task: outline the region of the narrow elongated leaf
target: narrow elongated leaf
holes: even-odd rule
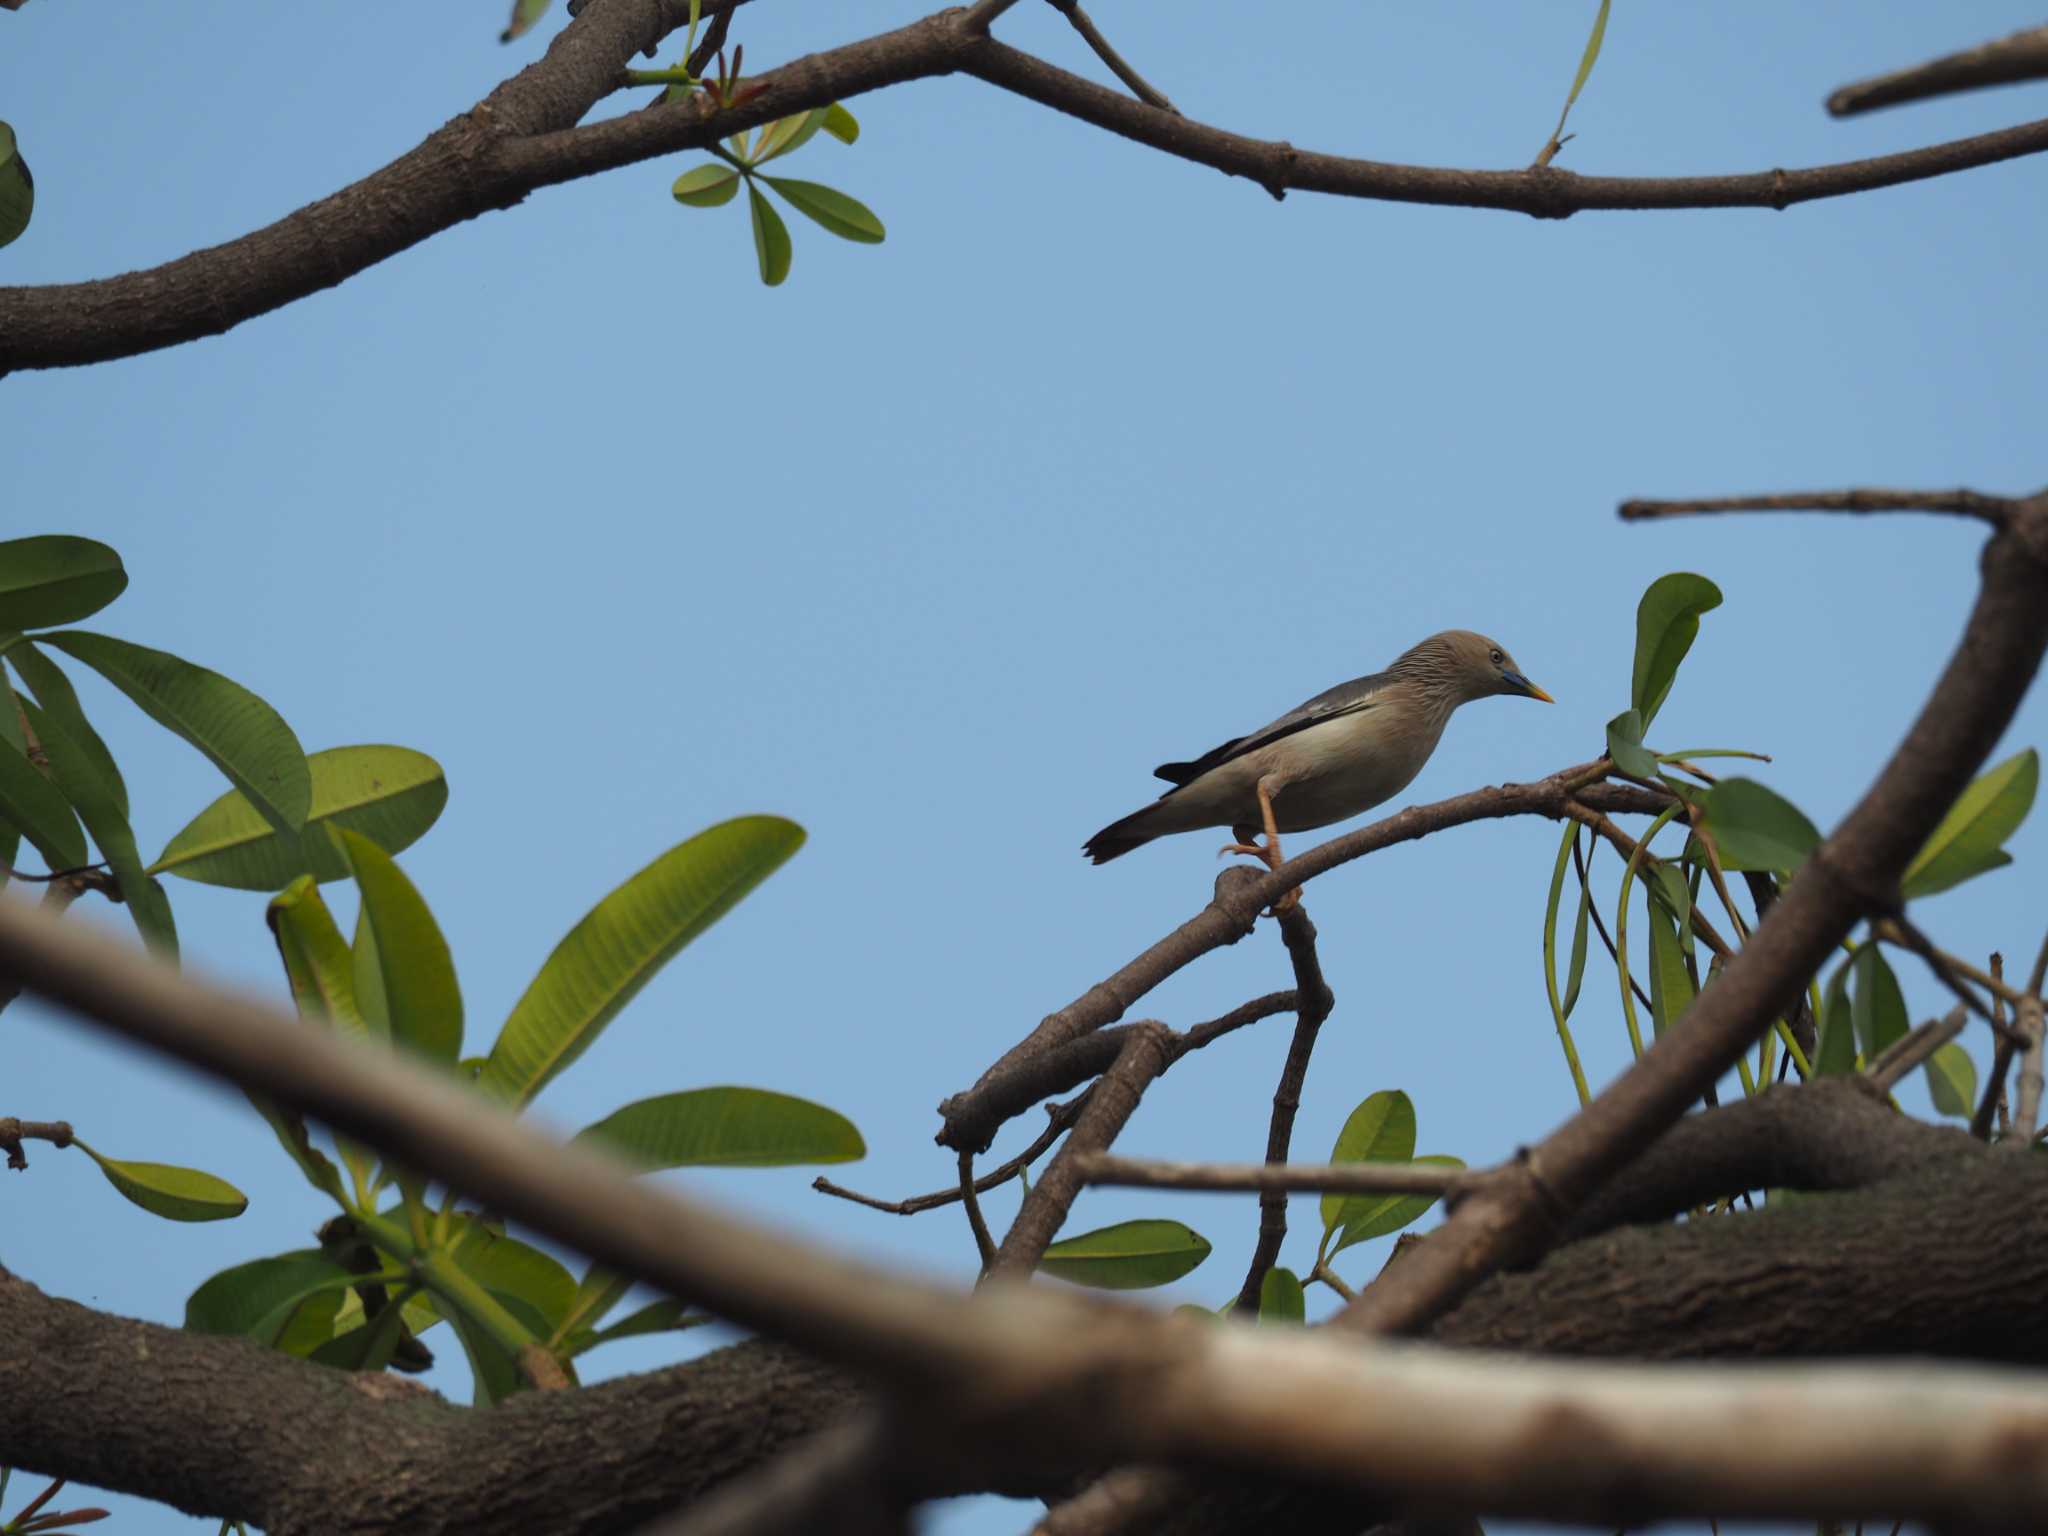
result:
[[[1328,1159],[1333,1163],[1369,1161],[1406,1162],[1413,1156],[1416,1134],[1416,1117],[1411,1099],[1401,1090],[1380,1090],[1368,1096],[1349,1114]],[[1326,1237],[1347,1221],[1346,1204],[1354,1199],[1376,1200],[1326,1191],[1321,1198],[1321,1211]]]
[[[804,214],[832,234],[855,243],[879,244],[885,240],[885,229],[878,217],[856,199],[833,188],[809,181],[764,175],[760,178]]]
[[[97,670],[157,722],[194,745],[235,785],[274,828],[294,835],[305,823],[311,800],[311,783],[303,749],[285,721],[255,694],[219,674],[166,653],[89,632],[58,631],[40,638]]]
[[[1587,42],[1566,103],[1567,110],[1575,102],[1588,79],[1602,48],[1612,0],[1601,0],[1592,29]]]
[[[854,115],[840,104],[835,102],[826,107],[823,130],[844,144],[851,145],[859,138],[860,128]]]
[[[684,1303],[671,1299],[662,1299],[636,1310],[609,1327],[579,1336],[571,1353],[581,1353],[597,1345],[623,1338],[667,1331],[685,1331],[714,1321],[708,1315],[688,1313]]]
[[[802,147],[823,125],[827,109],[819,108],[770,123],[761,130],[752,159],[752,164],[759,165]]]
[[[390,1018],[384,988],[384,967],[377,949],[375,933],[366,904],[359,902],[355,929],[351,943],[351,976],[357,1008],[373,1033],[388,1038],[390,1031]]]
[[[1631,700],[1646,733],[1669,692],[1679,668],[1697,635],[1700,615],[1722,604],[1720,589],[1707,578],[1689,573],[1674,573],[1656,579],[1639,602]],[[1597,38],[1589,47],[1597,55]],[[1590,60],[1581,67],[1590,70]]]
[[[345,1291],[357,1278],[317,1250],[299,1250],[238,1264],[213,1275],[193,1291],[186,1302],[184,1328],[202,1334],[251,1336],[267,1346],[273,1344],[302,1302],[317,1294]]]
[[[1040,1264],[1041,1271],[1075,1284],[1104,1289],[1143,1289],[1171,1283],[1192,1271],[1207,1257],[1212,1246],[1198,1233],[1174,1220],[1136,1220],[1124,1222],[1050,1244]]]
[[[53,713],[22,700],[23,709],[48,758],[55,781],[78,814],[114,874],[130,916],[144,940],[159,957],[175,960],[178,951],[174,918],[160,887],[145,871],[131,829],[91,756]]]
[[[1702,802],[1702,819],[1713,838],[1723,869],[1733,871],[1789,872],[1796,869],[1821,841],[1820,833],[1799,809],[1760,783],[1735,777],[1709,788]]]
[[[77,622],[106,606],[124,590],[129,580],[118,555],[111,547],[90,539],[64,535],[42,535],[0,541],[0,630],[23,630]]]
[[[363,835],[392,855],[404,851],[433,825],[447,803],[448,789],[441,765],[424,753],[388,744],[330,748],[307,757],[311,797],[304,833],[290,838],[280,835],[238,790],[230,790],[206,808],[171,839],[149,871],[218,886],[261,892],[278,891],[298,875],[310,872],[322,883],[348,877],[348,867],[323,829],[340,827]]]
[[[15,133],[8,124],[0,121],[0,247],[9,244],[23,233],[31,221],[34,198],[34,182],[26,161],[20,151]]]
[[[270,1126],[280,1145],[313,1187],[329,1196],[346,1209],[347,1204],[338,1172],[331,1161],[311,1143],[303,1118],[295,1112],[288,1111],[264,1094],[245,1089],[245,1094],[252,1105]]]
[[[1641,743],[1642,722],[1638,712],[1633,709],[1623,712],[1609,721],[1606,730],[1607,753],[1621,772],[1655,783],[1658,777],[1658,764],[1655,756]]]
[[[340,1034],[357,1040],[384,1034],[362,1014],[355,996],[352,953],[310,876],[302,876],[268,904],[266,918],[275,938],[295,1001],[304,1017],[332,1026]]]
[[[1582,886],[1574,926],[1565,991],[1561,1006],[1564,1017],[1569,1020],[1579,996],[1584,974],[1588,948],[1588,928],[1591,900],[1589,887]]]
[[[1910,899],[1935,894],[2009,860],[1996,857],[2030,811],[2038,783],[2038,753],[2030,748],[1986,771],[1964,791],[1909,866],[1901,880],[1901,892]]]
[[[748,816],[718,824],[663,854],[603,899],[554,949],[504,1024],[477,1080],[487,1094],[522,1105],[589,1046],[602,1030],[675,953],[719,919],[797,850],[805,835],[796,824],[774,816]]]
[[[247,1197],[226,1181],[198,1170],[150,1162],[122,1161],[105,1157],[76,1137],[72,1144],[91,1157],[112,1186],[131,1202],[163,1218],[186,1222],[212,1221],[238,1216],[247,1206]]]
[[[722,162],[712,162],[690,169],[677,178],[672,187],[672,195],[679,203],[694,207],[716,207],[731,201],[739,189],[740,171]]]
[[[61,722],[75,744],[86,754],[124,820],[131,812],[124,779],[110,751],[87,719],[68,678],[56,664],[26,640],[6,650],[9,658],[42,707]],[[6,648],[6,640],[0,640],[0,648]]]
[[[1851,965],[1852,998],[1851,1015],[1854,1034],[1867,1062],[1910,1032],[1910,1021],[1899,982],[1877,944],[1869,942],[1858,951]]]
[[[1659,1038],[1680,1019],[1693,1000],[1694,990],[1685,963],[1676,925],[1668,912],[1655,899],[1650,899],[1646,882],[1646,897],[1651,969],[1650,984],[1654,1035]]]
[[[1813,1064],[1816,1076],[1847,1074],[1855,1070],[1857,1052],[1849,987],[1850,963],[1846,961],[1835,970],[1825,988],[1818,1040]]]
[[[51,871],[75,869],[88,863],[88,848],[74,809],[62,792],[11,743],[0,743],[0,821],[29,840]],[[0,702],[11,714],[16,707],[11,695]]]
[[[1260,1324],[1302,1325],[1306,1322],[1306,1301],[1302,1281],[1290,1270],[1276,1265],[1266,1273],[1262,1280],[1257,1320]]]
[[[389,854],[367,838],[342,828],[335,834],[354,873],[361,895],[363,912],[375,946],[374,972],[380,979],[383,1010],[394,1043],[451,1068],[459,1057],[463,1030],[463,1005],[449,949],[424,899]]]
[[[762,193],[749,181],[748,190],[752,230],[761,280],[766,286],[775,286],[784,281],[791,266],[792,248],[787,228],[780,216]]]
[[[1336,1238],[1327,1251],[1331,1257],[1356,1244],[1400,1231],[1415,1222],[1438,1202],[1438,1196],[1381,1194],[1345,1196],[1345,1205]],[[1446,1155],[1426,1155],[1411,1159],[1414,1164],[1463,1169],[1466,1165],[1460,1158]]]
[[[592,1142],[641,1168],[650,1170],[690,1166],[777,1166],[847,1162],[864,1157],[866,1148],[857,1128],[843,1116],[823,1106],[783,1093],[744,1087],[714,1087],[667,1094],[633,1102],[578,1133],[577,1139]]]
[[[1961,1046],[1951,1042],[1938,1048],[1924,1066],[1931,1099],[1937,1111],[1946,1115],[1968,1118],[1973,1114],[1977,1095],[1977,1079],[1973,1061]]]

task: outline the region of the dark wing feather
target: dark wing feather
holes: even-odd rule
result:
[[[1378,701],[1378,695],[1395,680],[1392,674],[1382,672],[1345,682],[1313,697],[1255,732],[1225,742],[1192,761],[1164,763],[1155,768],[1154,775],[1169,782],[1175,790],[1185,786],[1213,769],[1281,739],[1334,718],[1372,708]]]

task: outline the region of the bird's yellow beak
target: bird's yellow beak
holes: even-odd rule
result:
[[[1555,703],[1554,698],[1539,686],[1524,679],[1525,685],[1529,696],[1540,701],[1548,703]]]

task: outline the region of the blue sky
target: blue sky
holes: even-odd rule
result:
[[[1583,214],[1568,221],[1267,195],[958,78],[853,101],[866,131],[852,149],[819,137],[788,168],[862,197],[889,225],[885,246],[851,247],[796,219],[791,280],[758,285],[742,207],[679,209],[666,190],[695,154],[540,193],[228,335],[145,358],[4,380],[11,533],[79,532],[119,548],[133,585],[94,625],[219,668],[276,703],[309,747],[392,740],[437,756],[453,788],[444,819],[404,860],[451,939],[479,1049],[559,935],[616,882],[705,824],[760,809],[800,820],[809,846],[651,986],[536,1112],[566,1130],[657,1089],[748,1082],[823,1099],[857,1120],[871,1151],[843,1180],[894,1197],[947,1183],[931,1110],[1031,1026],[1204,904],[1220,838],[1180,837],[1093,870],[1078,843],[1152,794],[1151,765],[1198,752],[1450,625],[1495,634],[1560,704],[1488,700],[1461,714],[1404,803],[1541,774],[1599,751],[1603,721],[1626,705],[1636,598],[1663,571],[1699,570],[1725,589],[1657,726],[1664,743],[1749,745],[1777,758],[1762,774],[1826,825],[1861,792],[1947,656],[1974,587],[1975,528],[1939,520],[1749,519],[1628,529],[1619,500],[1861,483],[2027,490],[2042,481],[2038,257],[2048,238],[2038,160],[1778,213]],[[38,178],[35,224],[0,260],[9,284],[102,277],[234,237],[376,168],[537,55],[561,19],[502,49],[496,7],[234,7],[135,8],[112,36],[56,3],[7,14],[0,101]],[[1309,893],[1338,1007],[1316,1053],[1295,1147],[1320,1156],[1365,1093],[1400,1086],[1417,1102],[1423,1148],[1486,1162],[1551,1129],[1573,1105],[1539,980],[1539,924],[1556,834],[1547,822],[1474,826],[1343,869]],[[1548,135],[1595,5],[1323,7],[1258,26],[1240,6],[1096,6],[1114,41],[1191,116],[1329,151],[1452,166],[1524,165]],[[1835,123],[1819,107],[1832,86],[2039,22],[2025,0],[1914,7],[1734,0],[1714,7],[1619,6],[1560,164],[1616,175],[1749,170],[1875,155],[2048,112],[2038,85]],[[21,1004],[6,1017],[4,1114],[68,1118],[109,1154],[203,1165],[252,1195],[237,1223],[176,1228],[123,1204],[80,1156],[43,1151],[2,1185],[5,1263],[57,1294],[167,1322],[214,1269],[303,1244],[322,1213],[238,1098]],[[1277,1019],[1188,1060],[1149,1097],[1119,1146],[1154,1156],[1256,1157],[1288,1027]],[[786,1172],[691,1176],[684,1187],[869,1257],[965,1280],[972,1249],[956,1211],[898,1220],[825,1200]],[[90,684],[85,698],[126,766],[147,854],[220,790],[205,762]],[[2048,836],[2036,822],[2012,842],[2018,865],[1927,905],[1925,924],[1954,949],[2031,957]],[[1193,1222],[1217,1252],[1168,1299],[1222,1300],[1241,1277],[1257,1217],[1241,1200],[1097,1192],[1070,1230],[1156,1213]],[[259,898],[182,885],[172,891],[191,964],[283,998]],[[1286,982],[1284,953],[1266,927],[1163,986],[1138,1012],[1185,1026]],[[757,68],[918,14],[759,1],[734,26]],[[1574,1024],[1596,1081],[1626,1059],[1617,1003],[1597,971]],[[1100,72],[1058,15],[1022,4],[1000,34],[1083,73]],[[1028,1510],[983,1500],[930,1522],[945,1533],[1017,1529]],[[124,1501],[123,1530],[193,1530],[185,1517]],[[2000,755],[2048,737],[2037,698]],[[661,1341],[609,1357],[618,1370],[675,1358]],[[1378,1268],[1382,1243],[1346,1254],[1354,1281]],[[1902,966],[1916,1018],[1940,994]],[[1301,1206],[1284,1262],[1312,1256]]]

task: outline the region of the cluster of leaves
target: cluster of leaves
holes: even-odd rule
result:
[[[89,540],[45,535],[0,543],[0,653],[31,695],[17,696],[0,670],[0,871],[25,837],[59,874],[87,872],[88,831],[146,940],[173,955],[176,934],[158,874],[273,895],[265,914],[302,1017],[370,1049],[397,1051],[516,1111],[579,1057],[664,964],[785,862],[803,842],[803,830],[778,816],[748,816],[718,824],[670,849],[603,898],[553,949],[483,1055],[464,1059],[464,1008],[450,950],[427,902],[393,857],[431,827],[448,799],[443,771],[426,755],[393,746],[342,747],[308,756],[277,712],[239,684],[174,656],[66,626],[99,610],[124,591],[128,579],[114,550]],[[577,1281],[555,1260],[445,1196],[346,1137],[331,1137],[332,1158],[295,1113],[250,1095],[308,1183],[340,1207],[315,1248],[242,1263],[205,1281],[187,1302],[188,1327],[251,1336],[270,1346],[350,1370],[424,1362],[416,1335],[449,1320],[471,1359],[479,1400],[497,1400],[531,1381],[536,1350],[566,1374],[574,1357],[606,1340],[703,1322],[660,1300],[606,1326],[628,1286],[595,1266]],[[782,1094],[746,1087],[707,1087],[640,1099],[588,1127],[578,1136],[640,1169],[835,1163],[865,1155],[857,1128],[833,1110]],[[85,663],[216,764],[233,787],[197,815],[145,866],[134,844],[123,777],[50,650]],[[73,1138],[123,1196],[165,1219],[205,1222],[239,1215],[247,1199],[229,1182],[192,1168],[112,1159]],[[319,888],[349,878],[360,897],[352,936],[343,935]]]
[[[1673,1026],[1712,977],[1701,978],[1697,947],[1697,904],[1707,886],[1726,908],[1738,947],[1748,927],[1727,891],[1726,875],[1743,874],[1766,905],[1793,878],[1822,840],[1812,820],[1777,792],[1748,777],[1716,779],[1694,766],[1699,758],[1760,756],[1732,749],[1653,751],[1643,741],[1698,633],[1700,618],[1723,600],[1713,583],[1698,575],[1677,572],[1654,581],[1639,604],[1630,707],[1607,724],[1607,753],[1622,775],[1672,791],[1677,802],[1650,825],[1623,870],[1610,944],[1624,1017],[1635,1052],[1642,1049],[1628,939],[1633,887],[1640,882],[1648,937],[1648,1003],[1655,1035]],[[1910,1027],[1903,993],[1873,931],[1865,940],[1845,943],[1845,956],[1822,988],[1817,979],[1808,990],[1819,1031],[1814,1059],[1808,1062],[1784,1019],[1763,1041],[1754,1064],[1740,1063],[1745,1090],[1755,1092],[1792,1064],[1804,1075],[1854,1071],[1906,1034]],[[1961,796],[1907,868],[1900,891],[1908,901],[1933,896],[2012,861],[2004,846],[2030,810],[2038,783],[2038,754],[2030,748],[1989,769]],[[1545,974],[1552,1011],[1582,1102],[1588,1095],[1567,1024],[1579,997],[1587,957],[1589,916],[1600,931],[1576,823],[1565,828],[1552,876],[1544,930]],[[1965,1049],[1951,1043],[1935,1053],[1924,1068],[1931,1096],[1942,1113],[1967,1116],[1973,1107],[1977,1074]],[[1575,868],[1581,884],[1563,988],[1557,971],[1558,929],[1566,875]],[[1658,833],[1681,813],[1691,828],[1676,859],[1659,858],[1650,848]]]
[[[1199,1233],[1177,1220],[1143,1219],[1123,1222],[1050,1244],[1040,1265],[1044,1272],[1076,1284],[1118,1290],[1150,1288],[1179,1281],[1194,1270],[1210,1255],[1211,1244]],[[1370,1095],[1349,1114],[1329,1155],[1331,1164],[1378,1162],[1464,1168],[1462,1160],[1442,1155],[1415,1156],[1417,1118],[1410,1096],[1398,1090],[1381,1090]],[[1322,1234],[1306,1278],[1337,1285],[1326,1264],[1356,1244],[1398,1233],[1422,1217],[1437,1201],[1432,1195],[1323,1195],[1321,1204]],[[1260,1322],[1303,1322],[1306,1314],[1304,1278],[1292,1269],[1276,1265],[1263,1279],[1257,1317]],[[1235,1308],[1235,1297],[1216,1310],[1228,1316]],[[1181,1310],[1206,1317],[1212,1315],[1206,1308],[1188,1307]]]

